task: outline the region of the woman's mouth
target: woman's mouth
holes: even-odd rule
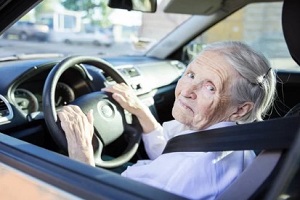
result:
[[[183,108],[193,113],[194,113],[191,107],[190,107],[180,99],[177,100],[179,105]]]

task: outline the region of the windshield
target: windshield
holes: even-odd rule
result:
[[[161,8],[167,2],[166,0],[158,1],[158,9],[155,14],[151,13],[144,13],[136,11],[129,11],[118,9],[112,9],[107,6],[107,1],[100,1],[45,0],[18,21],[1,35],[1,46],[5,46],[5,51],[0,51],[0,58],[14,55],[27,54],[39,54],[43,53],[68,55],[72,54],[107,55],[130,55],[143,54],[152,46],[187,19],[190,15],[174,14],[164,14]]]

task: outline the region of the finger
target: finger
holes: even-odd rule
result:
[[[101,89],[101,91],[104,91],[113,93],[114,91],[114,90],[113,86],[108,86],[106,87]]]
[[[69,116],[73,116],[74,115],[74,111],[68,106],[63,106],[57,113],[60,117],[62,112],[63,113],[65,114],[63,115],[68,117],[67,119],[66,117],[66,120],[70,120],[69,119]]]
[[[87,118],[91,126],[90,135],[91,139],[92,138],[94,131],[94,124],[93,126],[94,122],[93,111],[92,109],[88,112],[87,117]]]
[[[105,90],[114,88],[124,85],[122,86],[126,85],[128,84],[126,84],[122,82],[123,83],[117,83],[113,85],[111,85],[101,89],[101,90]]]
[[[128,84],[122,83],[117,85],[116,85],[112,88],[114,88],[121,93],[133,93],[133,92],[132,88],[127,85]]]
[[[116,100],[123,108],[127,107],[127,103],[126,105],[127,100],[124,98],[125,97],[117,93],[114,93],[112,96],[114,100]]]
[[[89,122],[89,123],[93,125],[94,123],[93,110],[92,108],[87,114],[87,118]]]
[[[70,114],[78,115],[79,114],[84,114],[80,107],[76,105],[66,105],[68,106],[64,106],[64,110],[68,112]]]
[[[63,123],[67,123],[65,122],[69,121],[69,119],[66,113],[62,112],[58,112],[57,114],[62,124]]]
[[[72,126],[69,119],[68,115],[62,112],[59,112],[58,115],[61,122],[61,126],[66,135],[70,135],[73,129],[72,130]]]
[[[57,111],[57,114],[61,122],[64,118],[63,113],[63,111],[59,111],[58,113]]]
[[[122,84],[116,84],[112,86],[105,88],[102,89],[102,91],[104,91],[114,93],[119,93],[123,95],[124,95],[124,93],[130,89],[125,83],[120,83]]]
[[[83,131],[85,131],[84,126],[84,122],[81,120],[79,120],[76,125],[75,123],[73,126],[75,133],[76,138],[79,143],[79,144],[83,142],[84,142],[84,136],[85,132]]]
[[[83,112],[79,106],[75,105],[69,105],[67,109],[68,109],[70,118],[74,119],[78,123],[82,122],[84,125],[87,121],[88,123],[87,115]]]

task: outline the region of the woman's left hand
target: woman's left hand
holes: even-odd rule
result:
[[[138,98],[133,89],[124,83],[120,83],[109,87],[103,88],[102,91],[104,91],[112,93],[112,96],[123,108],[137,117],[143,129],[143,133],[148,133],[154,130],[161,125],[159,125],[159,124],[147,106]]]

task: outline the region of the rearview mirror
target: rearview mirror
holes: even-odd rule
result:
[[[134,11],[151,12],[155,12],[157,7],[157,0],[109,0],[108,5],[108,6],[112,8],[125,9],[129,11],[134,10]]]

